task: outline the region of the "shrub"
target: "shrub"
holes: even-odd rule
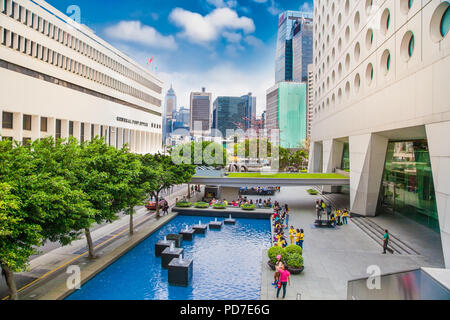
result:
[[[284,249],[280,247],[276,246],[272,246],[274,247],[269,248],[267,253],[270,261],[274,263],[276,263],[277,259],[276,260],[277,255],[281,255],[285,254]]]
[[[216,209],[226,209],[226,205],[222,203],[217,203],[213,205],[213,208]]]
[[[209,206],[209,204],[205,202],[196,202],[195,204],[194,202],[194,207],[197,208],[208,208]]]
[[[244,204],[240,206],[242,207],[241,208],[244,210],[255,210],[255,205],[253,204]]]
[[[292,254],[298,253],[298,254],[302,255],[302,248],[300,246],[293,244],[292,245],[288,245],[288,246],[284,248],[288,256]]]
[[[287,256],[286,262],[289,267],[297,268],[301,268],[302,267],[304,262],[304,258],[298,253],[292,253]]]
[[[309,172],[305,169],[299,171],[302,173],[306,173]]]
[[[184,201],[186,202],[181,201],[183,202],[178,202],[176,203],[176,207],[183,207],[181,208],[191,207],[192,205],[192,203],[190,202]]]
[[[317,195],[318,193],[318,191],[314,189],[308,189],[307,192],[311,195]]]

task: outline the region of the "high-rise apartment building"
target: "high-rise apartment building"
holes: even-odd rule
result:
[[[125,143],[136,153],[153,153],[161,150],[162,140],[162,118],[161,97],[163,83],[159,78],[100,38],[86,27],[78,24],[43,0],[30,1],[22,0],[0,0],[0,112],[2,119],[0,134],[3,139],[13,139],[20,142],[25,142],[50,136],[61,138],[73,136],[82,142],[98,135],[104,137],[108,144],[121,148]]]
[[[252,127],[252,123],[256,118],[256,97],[251,94],[253,93],[249,93],[245,95],[241,97],[245,100],[245,128],[246,130],[251,128]]]
[[[312,18],[312,14],[308,13],[293,11],[285,11],[279,15],[278,25],[277,42],[275,62],[275,82],[286,81],[293,81],[293,28],[296,22],[301,23],[301,21],[307,22]]]
[[[337,1],[315,0],[314,6],[314,117],[311,134],[310,171],[315,172],[349,171],[350,183],[350,208],[352,213],[367,216],[395,214],[399,218],[410,219],[440,233],[446,268],[450,267],[450,156],[450,93],[448,89],[450,64],[450,1],[431,0],[427,1],[396,0],[376,1],[367,0],[353,1],[347,0]]]
[[[311,130],[313,119],[313,114],[314,116],[313,109],[314,87],[314,68],[313,64],[309,64],[307,68],[308,73],[307,84],[307,106],[306,127],[306,137],[309,138],[311,137]]]
[[[211,114],[212,94],[207,92],[204,87],[201,92],[192,92],[190,95],[190,131],[192,136],[204,136],[209,135],[211,127]]]

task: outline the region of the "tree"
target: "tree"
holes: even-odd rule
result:
[[[155,198],[156,204],[156,216],[159,217],[159,195],[162,190],[173,186],[189,182],[195,173],[195,166],[188,164],[174,164],[171,157],[165,155],[157,154],[155,155],[146,155],[143,159],[143,164],[154,177],[152,184],[148,189],[151,190],[150,194]]]
[[[216,142],[206,141],[200,142],[191,142],[186,144],[182,144],[174,147],[171,151],[171,155],[173,159],[175,159],[177,163],[192,164],[197,165],[212,166],[217,167],[221,166],[225,166],[227,161],[227,152],[225,148],[220,144]]]

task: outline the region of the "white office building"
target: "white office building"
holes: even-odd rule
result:
[[[450,49],[450,18],[449,1],[433,0],[314,0],[314,88],[310,172],[346,172],[350,178],[350,204],[352,213],[367,216],[373,216],[390,212],[398,213],[415,220],[440,233],[446,268],[450,267]]]
[[[132,152],[141,153],[153,153],[161,150],[162,140],[161,94],[163,84],[161,80],[97,36],[85,26],[78,24],[42,0],[0,0],[0,112],[2,116],[1,137],[23,142],[49,136],[65,138],[72,135],[81,141],[88,140],[97,135],[104,137],[109,144],[118,147],[128,144]]]

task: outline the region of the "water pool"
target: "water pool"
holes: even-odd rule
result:
[[[223,225],[222,230],[208,230],[205,235],[195,235],[193,241],[183,241],[184,257],[193,258],[193,279],[188,287],[173,286],[168,284],[168,270],[162,268],[160,258],[155,257],[154,250],[155,243],[170,233],[177,233],[188,225],[196,225],[200,219],[204,224],[216,219],[208,217],[178,216],[162,227],[82,286],[80,290],[76,291],[65,299],[70,300],[113,300],[117,299],[136,300],[234,300],[238,299],[249,300],[259,299],[260,295],[262,255],[262,250],[270,246],[270,220],[244,219],[236,219],[236,225]]]

